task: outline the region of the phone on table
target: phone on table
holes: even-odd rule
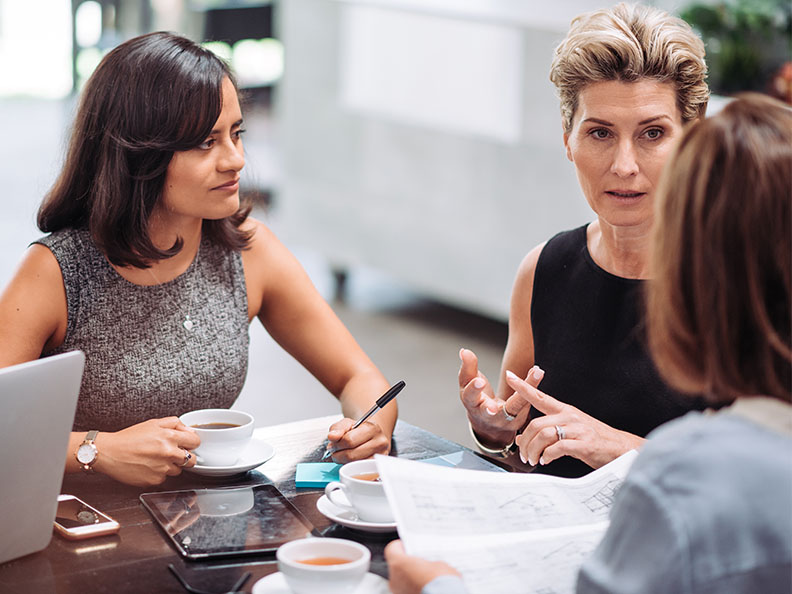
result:
[[[116,533],[121,526],[116,521],[72,495],[58,495],[58,505],[54,525],[59,534],[70,540],[77,540]]]

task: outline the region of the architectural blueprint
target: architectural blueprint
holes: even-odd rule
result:
[[[529,592],[537,594],[564,594],[573,592],[578,569],[585,558],[593,551],[607,527],[609,511],[615,494],[637,453],[632,451],[582,478],[568,479],[536,474],[499,473],[438,467],[395,457],[377,456],[378,467],[407,552],[429,559],[445,561],[461,572],[470,594],[487,594]]]

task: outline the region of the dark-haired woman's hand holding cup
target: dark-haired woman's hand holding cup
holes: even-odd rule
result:
[[[99,453],[94,469],[124,483],[139,486],[148,486],[160,484],[169,476],[175,476],[181,473],[184,467],[195,466],[195,456],[186,457],[186,453],[200,446],[200,440],[193,430],[186,426],[177,417],[166,417],[142,422],[114,433],[100,432],[95,441]]]

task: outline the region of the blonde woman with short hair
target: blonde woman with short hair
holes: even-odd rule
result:
[[[612,8],[579,15],[556,50],[549,75],[560,97],[563,142],[567,156],[574,166],[584,195],[595,215],[592,223],[558,234],[529,252],[519,268],[512,293],[508,338],[496,393],[478,368],[475,354],[463,348],[459,375],[460,397],[468,413],[472,434],[484,452],[505,455],[519,447],[520,457],[537,471],[564,476],[579,476],[641,446],[650,430],[702,404],[683,399],[662,381],[649,357],[645,343],[642,293],[649,274],[649,242],[654,225],[653,206],[662,167],[687,126],[704,115],[708,99],[703,43],[685,22],[653,7],[620,4]],[[515,392],[509,373],[540,387],[527,402]],[[548,196],[547,200],[564,200],[564,196]]]

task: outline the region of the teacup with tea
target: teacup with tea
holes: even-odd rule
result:
[[[201,442],[194,452],[198,464],[206,466],[233,466],[239,459],[253,434],[254,420],[251,415],[243,411],[228,409],[202,409],[185,413],[179,417],[182,422],[196,432]]]
[[[346,594],[353,592],[368,572],[370,564],[370,550],[360,543],[344,539],[310,537],[289,542],[279,547],[276,553],[278,567],[290,589],[296,594],[313,594],[317,592],[324,594]]]
[[[392,523],[394,519],[389,503],[374,460],[360,460],[345,464],[340,468],[339,473],[340,482],[331,482],[325,488],[325,495],[335,506],[354,510],[361,521],[376,523]],[[340,497],[340,491],[347,497]]]

